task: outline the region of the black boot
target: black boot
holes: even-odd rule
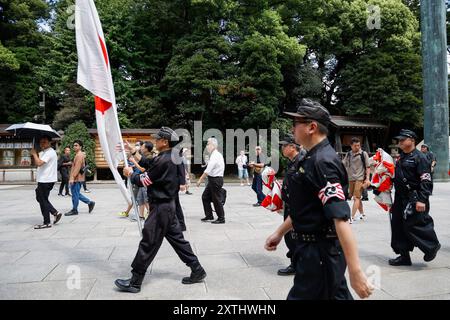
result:
[[[441,247],[441,246],[439,243],[438,245],[434,250],[429,253],[425,254],[423,258],[425,262],[429,262],[433,260],[436,257],[437,253]]]
[[[189,277],[185,277],[182,279],[182,283],[185,284],[192,284],[202,282],[202,281],[206,276],[207,275],[205,271],[198,261],[195,265],[191,266],[191,274]]]
[[[389,265],[394,266],[411,266],[412,264],[409,253],[402,253],[400,256],[394,259],[389,259]]]
[[[281,276],[295,275],[295,268],[291,265],[288,266],[288,267],[281,269],[278,270],[277,274]]]
[[[118,279],[115,281],[115,285],[122,291],[134,293],[139,293],[141,289],[141,285],[143,281],[145,275],[141,275],[134,272],[132,272],[132,277],[133,278],[124,280],[122,279]]]

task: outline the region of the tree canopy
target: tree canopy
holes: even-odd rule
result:
[[[204,128],[263,128],[285,126],[281,116],[283,111],[294,108],[299,99],[306,97],[320,100],[333,114],[366,116],[392,122],[405,123],[413,127],[422,127],[422,84],[418,1],[383,0],[95,0],[106,38],[112,69],[120,122],[123,127],[155,127],[166,125],[191,129],[194,120],[202,120]],[[81,120],[89,127],[95,127],[92,95],[76,84],[77,59],[73,21],[75,0],[0,0],[0,116],[3,122],[28,121],[41,114],[39,85],[46,91],[46,122],[51,123],[58,129],[64,129],[76,120]],[[380,14],[380,28],[370,28],[372,16],[369,5],[378,6]]]

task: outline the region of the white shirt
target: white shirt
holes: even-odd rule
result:
[[[239,170],[243,170],[243,165],[246,164],[247,164],[247,156],[245,155],[239,155],[236,159],[236,163],[237,165]]]
[[[207,167],[204,172],[209,175],[207,176],[214,177],[223,177],[224,173],[225,167],[224,159],[221,153],[216,150],[215,150],[211,153],[210,158]]]
[[[40,160],[46,162],[41,166],[37,168],[37,182],[44,183],[53,183],[57,181],[57,154],[53,148],[50,147],[40,152],[39,151],[39,156]]]

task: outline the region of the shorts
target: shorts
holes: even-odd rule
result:
[[[238,173],[239,179],[247,179],[248,177],[248,173],[247,169],[238,169]]]
[[[363,180],[360,180],[356,181],[350,181],[349,184],[349,195],[350,197],[354,197],[360,199],[362,195],[363,189],[363,185],[364,181]]]
[[[148,199],[147,190],[145,187],[139,187],[138,190],[136,198],[136,200],[139,206],[143,205],[146,203],[148,203]]]

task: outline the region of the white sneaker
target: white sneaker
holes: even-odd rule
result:
[[[354,218],[354,220],[363,220],[363,216],[361,214],[357,213]]]
[[[244,186],[243,182],[242,184],[241,182],[240,186]]]
[[[349,224],[353,224],[354,220],[350,217],[349,221],[348,219],[349,223]]]

